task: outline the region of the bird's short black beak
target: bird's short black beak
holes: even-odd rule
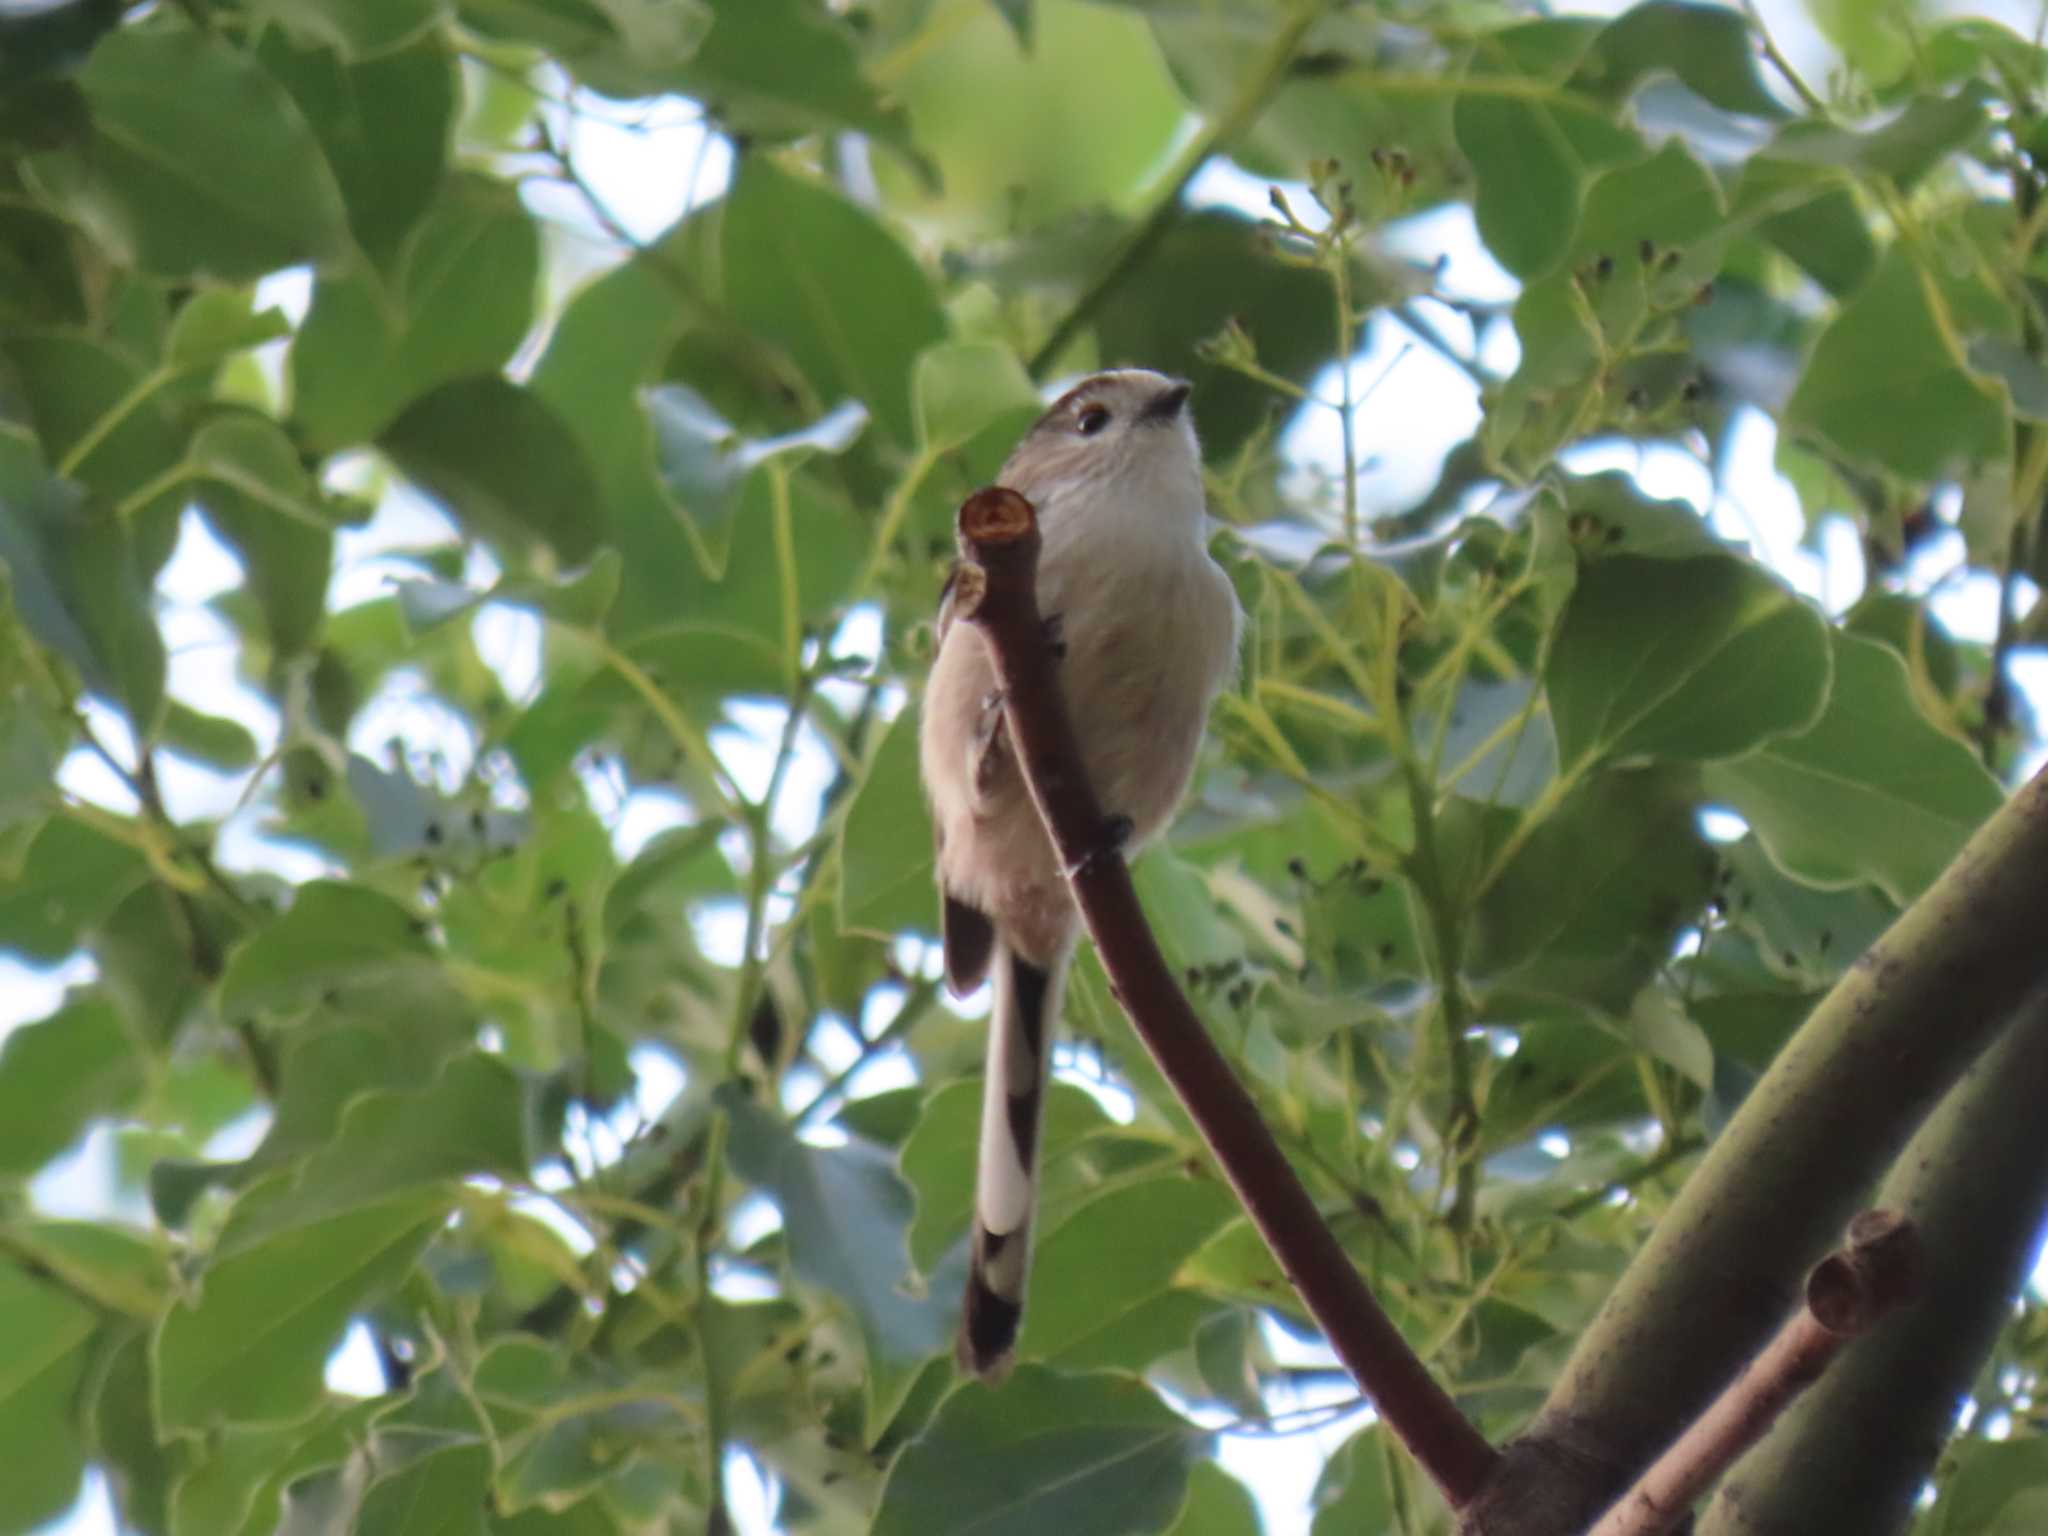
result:
[[[1172,385],[1153,398],[1142,410],[1140,419],[1149,424],[1167,424],[1177,420],[1191,393],[1191,385],[1185,381],[1175,381]]]

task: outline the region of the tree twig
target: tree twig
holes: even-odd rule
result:
[[[1662,1536],[1742,1452],[1755,1443],[1798,1395],[1819,1378],[1843,1346],[1914,1295],[1920,1280],[1919,1243],[1914,1225],[1897,1212],[1881,1209],[1862,1212],[1850,1223],[1847,1245],[1824,1258],[1808,1278],[1804,1305],[1701,1416],[1639,1478],[1632,1489],[1593,1526],[1588,1536]]]
[[[1033,506],[1012,490],[979,491],[960,508],[959,528],[963,562],[955,583],[956,612],[979,627],[989,642],[1023,776],[1058,851],[1116,997],[1278,1261],[1345,1366],[1454,1509],[1469,1503],[1494,1465],[1495,1453],[1401,1337],[1328,1227],[1180,988],[1151,933],[1108,822],[1085,773],[1034,593],[1040,542]]]

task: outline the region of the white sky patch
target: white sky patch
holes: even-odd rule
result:
[[[633,1108],[645,1123],[657,1122],[680,1095],[687,1084],[687,1071],[672,1055],[654,1046],[643,1044],[631,1048],[627,1058],[635,1076],[632,1094]]]
[[[746,914],[744,905],[734,899],[702,903],[693,909],[690,918],[694,939],[704,958],[715,965],[730,968],[739,965],[745,946]]]
[[[1363,350],[1348,363],[1353,402],[1353,453],[1360,472],[1360,504],[1372,509],[1404,507],[1421,498],[1438,479],[1446,452],[1475,428],[1480,418],[1477,386],[1469,376],[1391,317],[1378,316],[1367,325]],[[1329,507],[1340,505],[1344,458],[1342,412],[1311,405],[1297,411],[1276,446],[1285,463],[1310,470],[1330,484]],[[1343,399],[1343,376],[1334,364],[1316,374],[1309,391],[1317,399],[1333,406]]]
[[[359,527],[344,527],[336,533],[334,569],[327,596],[330,612],[339,612],[368,601],[389,597],[397,581],[425,579],[426,573],[413,562],[394,557],[396,552],[451,546],[459,542],[459,531],[445,513],[429,498],[394,480],[384,488],[371,519]],[[348,477],[355,480],[363,471],[359,469]]]
[[[779,1481],[753,1456],[741,1447],[735,1446],[727,1452],[724,1465],[724,1490],[728,1512],[741,1536],[767,1536],[777,1529],[775,1522],[781,1496]]]
[[[614,851],[623,862],[629,862],[657,837],[674,829],[694,824],[697,818],[681,795],[671,790],[656,788],[641,788],[627,795],[618,807],[611,829]]]
[[[41,1216],[94,1221],[118,1218],[147,1226],[152,1220],[147,1202],[139,1191],[121,1188],[118,1175],[118,1128],[110,1122],[96,1122],[72,1149],[44,1167],[28,1185],[30,1207]]]
[[[389,1388],[372,1333],[361,1320],[351,1322],[341,1342],[327,1358],[323,1373],[324,1382],[329,1391],[345,1396],[367,1398],[381,1396]]]
[[[529,704],[539,693],[542,669],[543,623],[537,612],[508,603],[486,603],[471,619],[471,638],[481,660],[492,669],[504,694],[517,705]]]
[[[1458,202],[1418,213],[1386,225],[1380,237],[1387,249],[1423,267],[1436,269],[1436,286],[1441,292],[1478,305],[1508,305],[1520,295],[1520,283],[1492,257],[1479,238],[1470,206]]]
[[[241,1113],[213,1133],[201,1147],[200,1156],[204,1161],[219,1162],[241,1161],[254,1153],[270,1130],[274,1118],[268,1105],[255,1105]]]
[[[97,966],[90,956],[80,952],[50,966],[34,965],[11,953],[0,953],[0,1043],[20,1025],[44,1019],[59,1008],[68,989],[87,985],[99,978]]]

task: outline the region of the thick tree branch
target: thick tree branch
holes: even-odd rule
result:
[[[1282,1267],[1337,1353],[1387,1423],[1457,1509],[1469,1502],[1490,1471],[1496,1454],[1428,1372],[1388,1319],[1324,1221],[1175,980],[1147,924],[1109,822],[1086,777],[1034,592],[1040,542],[1031,503],[1013,491],[992,488],[971,496],[958,515],[963,564],[955,580],[956,615],[979,625],[990,644],[1020,767],[1068,873],[1077,902],[1120,1003]]]
[[[1862,1212],[1850,1225],[1847,1245],[1823,1259],[1808,1279],[1805,1304],[1697,1421],[1650,1466],[1630,1491],[1593,1526],[1588,1536],[1664,1536],[1740,1453],[1758,1441],[1796,1397],[1819,1379],[1842,1347],[1914,1295],[1920,1274],[1919,1242],[1912,1224],[1896,1212],[1881,1209]]]
[[[1953,863],[1840,980],[1783,1049],[1707,1153],[1579,1342],[1540,1414],[1525,1434],[1504,1448],[1494,1480],[1467,1519],[1469,1531],[1490,1536],[1574,1536],[1701,1412],[1790,1310],[1800,1273],[1817,1258],[1939,1099],[1992,1043],[2019,1003],[2048,976],[2039,915],[2048,901],[2048,770],[2042,771],[1982,826]]]
[[[1976,1380],[2032,1264],[2048,1199],[2048,1160],[2042,1154],[2039,1108],[2048,1101],[2048,992],[2031,998],[2008,1030],[1914,1137],[1881,1189],[1880,1200],[1913,1221],[1925,1251],[1926,1280],[1921,1303],[1849,1354],[1725,1480],[1701,1522],[1701,1536],[1795,1536],[1832,1528],[1868,1536],[1900,1536],[1916,1519],[1917,1500],[1955,1424],[1958,1407]]]

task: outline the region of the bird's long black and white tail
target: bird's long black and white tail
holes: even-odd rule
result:
[[[1034,965],[999,943],[994,956],[994,998],[989,1030],[971,1256],[957,1356],[962,1369],[985,1378],[1000,1378],[1011,1363],[1022,1314],[1037,1196],[1037,1150],[1049,1072],[1050,1054],[1068,962],[1064,954],[1049,969]]]

